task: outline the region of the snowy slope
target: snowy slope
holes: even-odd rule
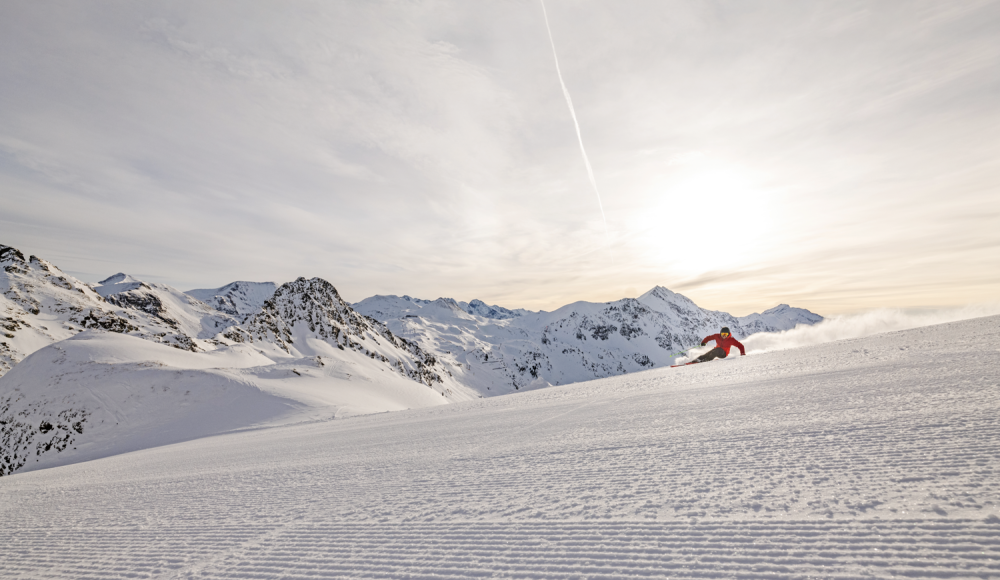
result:
[[[187,294],[207,304],[216,310],[242,319],[257,313],[262,309],[264,302],[272,297],[277,287],[274,282],[255,282],[237,281],[216,289],[202,289],[188,290]]]
[[[534,578],[993,578],[1000,573],[1000,350],[1000,318],[991,317],[720,361],[679,369],[663,369],[432,408],[234,433],[63,467],[0,478],[4,525],[0,530],[0,568],[8,578],[309,578],[332,577],[425,578],[513,577]]]
[[[782,305],[761,313],[740,317],[700,308],[689,299],[662,287],[656,287],[637,299],[624,299],[607,303],[576,302],[551,312],[505,311],[511,315],[481,316],[460,302],[445,298],[432,301],[393,296],[373,296],[354,305],[359,312],[385,322],[394,333],[415,341],[437,356],[459,381],[483,395],[494,395],[530,388],[571,383],[634,372],[675,363],[679,352],[727,325],[739,339],[756,333],[788,330],[799,324],[814,324],[824,319],[806,310]]]
[[[111,304],[145,314],[160,326],[167,330],[167,335],[159,340],[187,350],[198,351],[212,350],[221,343],[214,337],[240,321],[236,317],[219,311],[191,296],[167,285],[145,282],[123,273],[119,273],[104,280],[93,288]]]
[[[269,360],[245,346],[242,352],[217,352],[199,355],[125,335],[89,331],[35,352],[0,379],[0,421],[4,421],[0,474],[92,459],[199,437],[253,424],[288,411],[292,401],[270,396],[238,376],[211,368],[221,364],[244,366],[271,364]]]
[[[447,404],[440,387],[436,390],[395,373],[354,352],[330,357],[286,358],[274,361],[252,345],[236,345],[207,352],[192,353],[122,334],[88,331],[35,352],[0,379],[0,475],[78,462],[178,442],[261,424],[277,424]]]

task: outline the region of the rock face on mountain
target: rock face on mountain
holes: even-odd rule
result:
[[[207,304],[218,311],[234,316],[242,320],[251,315],[255,314],[261,310],[265,301],[269,299],[274,295],[277,285],[273,282],[257,282],[237,281],[216,289],[202,289],[188,290],[187,294]]]
[[[435,345],[441,363],[452,370],[458,380],[486,396],[552,384],[564,384],[638,371],[674,363],[678,352],[698,344],[702,338],[727,325],[739,339],[760,332],[773,332],[792,328],[797,324],[814,324],[823,318],[808,311],[782,305],[758,314],[741,317],[700,308],[688,298],[662,287],[656,287],[637,299],[626,299],[605,303],[577,302],[551,312],[506,311],[514,316],[482,316],[461,307],[462,303],[450,299],[424,300],[392,296],[376,296],[354,304],[357,311],[381,319],[397,334],[427,345]]]
[[[293,356],[317,356],[337,354],[329,349],[355,351],[375,360],[379,360],[401,374],[428,385],[444,382],[437,370],[436,357],[422,349],[415,343],[394,335],[383,323],[360,314],[341,298],[335,287],[325,280],[299,278],[279,287],[271,298],[265,302],[260,312],[250,317],[240,329],[235,328],[224,336],[237,342],[245,341],[260,345],[272,345]]]

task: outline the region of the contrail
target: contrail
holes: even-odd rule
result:
[[[547,11],[545,7],[544,0],[540,0],[546,27],[552,49],[558,78],[573,121],[582,155],[586,168],[589,180],[596,195],[603,220],[607,244],[610,252],[610,238],[605,214],[599,191],[589,158],[585,149],[580,128],[570,94],[564,82],[559,64],[557,53],[547,15]]]

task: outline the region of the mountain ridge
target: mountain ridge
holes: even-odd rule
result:
[[[327,280],[301,278],[286,284],[238,281],[218,288],[181,292],[165,284],[148,283],[120,271],[96,284],[84,284],[50,263],[8,246],[1,246],[4,340],[0,342],[0,375],[34,350],[92,328],[130,334],[197,353],[246,342],[272,352],[272,357],[317,356],[326,348],[355,349],[365,357],[383,359],[396,371],[424,385],[443,385],[453,393],[467,387],[482,396],[634,372],[675,362],[677,353],[727,325],[739,339],[760,332],[773,332],[824,320],[820,315],[784,304],[742,317],[701,308],[688,297],[658,285],[638,297],[600,303],[578,301],[548,312],[510,309],[476,299],[466,302],[444,297],[435,300],[380,294],[349,305]],[[58,322],[59,332],[38,332],[15,345],[9,340],[29,326],[37,330],[47,325],[29,321],[42,316]]]

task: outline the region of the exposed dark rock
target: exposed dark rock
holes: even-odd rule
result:
[[[140,330],[126,319],[119,316],[114,313],[91,309],[81,318],[71,317],[71,321],[87,329],[101,329],[113,332],[124,333]]]

